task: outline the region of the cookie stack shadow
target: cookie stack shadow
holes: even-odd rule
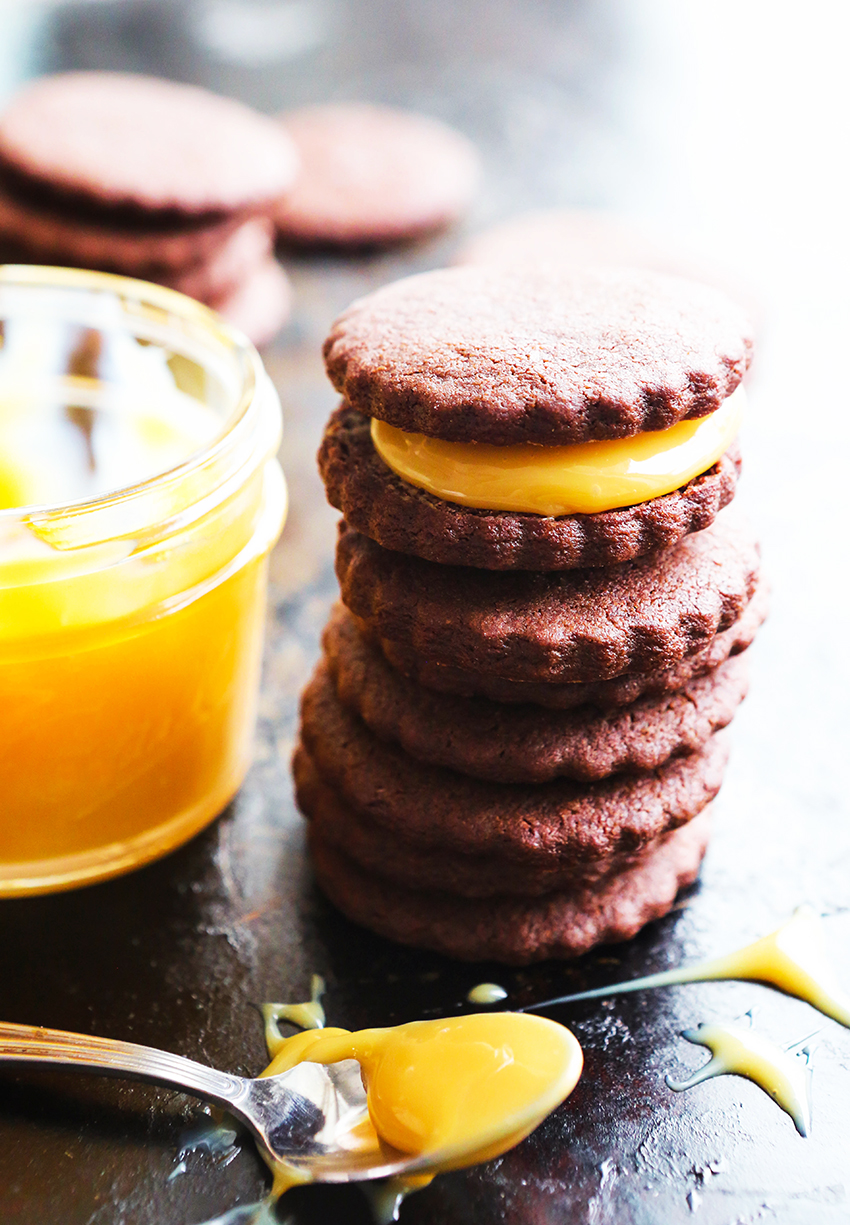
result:
[[[340,390],[353,392],[331,418],[318,459],[329,499],[342,512],[336,562],[342,597],[324,631],[322,658],[303,696],[301,732],[293,763],[298,802],[306,817],[316,877],[322,889],[346,916],[391,939],[468,960],[491,959],[513,964],[578,955],[597,944],[624,940],[672,907],[678,891],[696,878],[710,833],[710,805],[721,784],[728,751],[725,731],[747,689],[745,653],[767,611],[757,545],[732,507],[739,467],[736,448],[674,493],[617,511],[556,517],[471,510],[411,486],[385,465],[371,442],[369,415],[351,404],[356,382],[333,365],[352,330],[344,315],[326,347],[330,375]]]

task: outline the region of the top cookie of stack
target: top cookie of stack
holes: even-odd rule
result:
[[[0,116],[0,253],[4,260],[89,267],[157,281],[193,295],[240,323],[246,318],[246,298],[260,296],[265,304],[265,325],[253,323],[254,338],[263,339],[279,325],[289,303],[285,277],[272,257],[273,231],[269,215],[296,178],[299,160],[292,140],[277,122],[240,103],[189,85],[122,73],[80,72],[41,78],[24,87]]]
[[[360,300],[338,319],[324,347],[329,376],[345,398],[329,424],[318,459],[330,499],[343,513],[336,563],[345,609],[335,613],[324,637],[325,658],[305,693],[295,771],[299,801],[309,820],[318,882],[346,914],[391,937],[459,956],[519,962],[580,953],[595,943],[623,939],[671,907],[678,887],[694,878],[709,835],[707,806],[720,787],[725,751],[720,735],[747,689],[740,659],[764,616],[757,545],[729,510],[739,469],[735,446],[752,343],[742,312],[719,292],[681,279],[632,270],[587,270],[567,275],[515,269],[460,268],[410,277]]]

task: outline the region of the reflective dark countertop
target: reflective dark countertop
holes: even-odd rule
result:
[[[749,290],[760,314],[761,342],[744,436],[745,474],[740,496],[758,527],[773,588],[773,612],[752,653],[752,691],[733,727],[733,759],[717,806],[717,830],[698,886],[629,945],[604,949],[571,965],[549,963],[523,971],[458,964],[393,946],[345,923],[312,886],[289,770],[299,690],[309,673],[335,585],[330,564],[336,515],[325,505],[313,457],[334,396],[322,373],[319,347],[333,315],[364,290],[412,270],[444,264],[464,237],[461,231],[416,247],[354,260],[283,257],[295,285],[295,319],[264,355],[283,402],[287,430],[281,453],[293,497],[289,522],[273,557],[266,662],[255,765],[239,797],[219,821],[177,854],[131,876],[76,893],[0,903],[0,1017],[154,1044],[250,1075],[265,1063],[258,1004],[307,997],[311,973],[324,975],[329,1023],[354,1027],[456,1012],[473,983],[495,978],[518,1005],[731,949],[770,930],[805,900],[822,913],[836,966],[850,987],[850,826],[846,794],[848,693],[846,471],[850,423],[844,356],[848,332],[847,186],[841,166],[848,98],[844,17],[825,4],[794,14],[783,6],[662,0],[458,0],[126,3],[3,6],[6,86],[32,72],[72,67],[131,68],[201,82],[270,110],[327,97],[363,97],[415,106],[447,118],[478,141],[485,159],[485,185],[464,233],[527,207],[557,204],[624,209],[721,260]],[[584,1222],[826,1225],[850,1220],[850,1033],[806,1006],[760,986],[729,983],[682,987],[551,1012],[574,1028],[586,1051],[586,1070],[575,1093],[529,1140],[496,1162],[442,1178],[404,1203],[406,1225]],[[28,1225],[195,1225],[263,1197],[269,1180],[249,1141],[225,1162],[196,1151],[174,1175],[185,1133],[206,1117],[191,1098],[121,1082],[30,1073],[0,1076],[0,1221]],[[737,1018],[753,1008],[758,1029],[785,1045],[820,1029],[814,1064],[814,1128],[808,1140],[754,1084],[724,1076],[678,1096],[666,1088],[663,1073],[695,1069],[707,1057],[678,1034],[701,1021]],[[360,1191],[306,1188],[285,1197],[278,1216],[294,1225],[357,1225],[370,1219]]]

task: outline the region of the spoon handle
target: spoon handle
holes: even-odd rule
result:
[[[131,1043],[39,1027],[0,1022],[0,1063],[21,1063],[30,1065],[53,1064],[73,1070],[97,1072],[108,1076],[123,1077],[171,1087],[228,1108],[244,1093],[244,1080],[172,1053]]]

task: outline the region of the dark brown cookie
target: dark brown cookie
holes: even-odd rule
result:
[[[298,171],[298,157],[293,143],[280,124],[231,98],[222,97],[200,88],[156,78],[113,72],[77,72],[41,78],[23,87],[0,116],[0,169],[8,190],[18,198],[61,202],[63,206],[107,213],[157,215],[173,219],[242,215],[267,209],[292,185]]]
[[[433,889],[472,898],[511,896],[538,897],[551,892],[598,886],[650,855],[672,835],[666,833],[635,850],[612,854],[600,860],[580,860],[568,856],[554,857],[545,865],[505,857],[474,854],[447,847],[425,845],[405,837],[396,830],[391,832],[348,803],[322,779],[302,743],[293,756],[293,770],[298,806],[311,823],[314,834],[336,848],[361,867],[413,889]]]
[[[457,218],[469,204],[478,179],[479,165],[475,149],[467,139],[435,119],[406,111],[359,103],[314,105],[280,116],[300,153],[303,168],[296,184],[279,205],[275,217],[282,239],[295,244],[351,247],[383,245],[413,238],[445,226]]]
[[[742,311],[719,291],[696,282],[633,269],[600,269],[549,274],[540,270],[470,266],[424,273],[387,286],[357,301],[335,321],[324,348],[328,376],[352,407],[405,429],[451,440],[505,444],[529,442],[552,444],[621,437],[666,428],[683,419],[703,416],[715,410],[739,383],[751,357],[751,331]]]
[[[670,668],[648,673],[632,673],[602,681],[567,684],[513,681],[489,674],[437,663],[402,644],[385,639],[379,641],[382,651],[393,667],[421,684],[438,692],[467,697],[485,697],[501,703],[532,703],[556,710],[572,710],[586,705],[603,711],[627,705],[645,696],[660,696],[680,691],[694,678],[704,675],[727,659],[748,649],[768,612],[769,590],[766,580],[760,578],[754,595],[737,621],[728,629],[716,635],[703,649]],[[360,632],[368,635],[368,628],[361,621]]]
[[[520,965],[551,958],[574,958],[596,945],[628,940],[644,925],[669,911],[679,889],[695,880],[710,835],[708,812],[675,833],[653,854],[600,887],[533,898],[464,899],[445,892],[408,889],[362,868],[316,835],[309,839],[317,882],[333,903],[349,918],[391,940],[431,950],[463,960],[491,960]]]
[[[728,508],[703,532],[690,535],[663,553],[610,568],[543,573],[510,571],[498,572],[444,566],[385,549],[341,521],[336,564],[344,604],[377,636],[401,642],[434,661],[521,681],[580,682],[606,679],[626,673],[666,669],[704,648],[714,636],[736,621],[754,592],[759,569],[758,548],[748,531]]]
[[[199,223],[184,222],[168,228],[139,225],[129,226],[108,225],[19,202],[0,189],[0,254],[6,262],[43,263],[99,269],[156,280],[175,275],[215,256],[240,225],[238,217]]]
[[[317,458],[329,502],[343,513],[348,524],[385,547],[438,563],[488,569],[556,570],[610,565],[634,559],[672,545],[688,533],[705,529],[733,498],[740,468],[737,444],[718,463],[676,491],[627,508],[592,514],[577,514],[555,517],[526,513],[489,511],[465,507],[439,498],[403,480],[386,465],[372,445],[370,419],[344,403],[332,415]]]
[[[397,746],[380,740],[340,702],[325,668],[320,664],[302,697],[301,739],[323,780],[351,806],[397,836],[441,851],[490,856],[546,870],[557,864],[599,863],[613,856],[632,853],[696,815],[714,797],[721,783],[727,752],[723,733],[716,734],[700,752],[671,760],[654,771],[615,777],[587,785],[561,779],[542,784],[501,784],[485,782],[415,760]]]
[[[480,698],[471,699],[438,694],[408,679],[390,667],[379,648],[365,640],[342,609],[337,608],[323,635],[327,665],[341,701],[357,714],[378,737],[396,743],[419,761],[447,767],[476,778],[501,782],[544,782],[560,777],[592,782],[616,773],[654,769],[673,756],[699,750],[713,733],[729,723],[747,691],[747,666],[744,657],[733,658],[707,674],[689,682],[680,693],[648,698],[606,714],[583,708],[570,712],[551,711],[539,706],[509,706]]]

